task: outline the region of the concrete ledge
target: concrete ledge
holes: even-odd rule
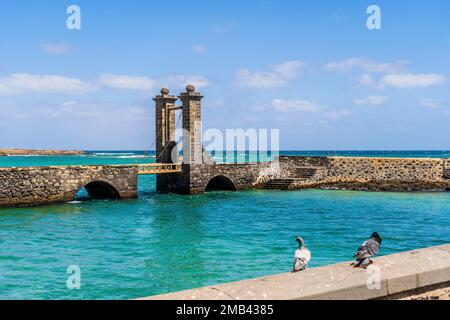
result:
[[[395,254],[374,259],[374,265],[367,270],[352,268],[348,262],[311,269],[296,274],[288,273],[208,287],[149,297],[142,300],[298,300],[319,299],[323,300],[340,299],[353,300],[378,299],[422,288],[444,284],[450,282],[450,244]],[[370,278],[375,278],[379,269],[380,286],[376,289],[369,289],[367,285]]]

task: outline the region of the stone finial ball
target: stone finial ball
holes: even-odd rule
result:
[[[162,88],[161,90],[161,94],[164,95],[168,95],[169,93],[169,89],[167,88]]]
[[[191,93],[195,92],[195,88],[196,89],[194,85],[190,84],[186,86],[186,92]]]

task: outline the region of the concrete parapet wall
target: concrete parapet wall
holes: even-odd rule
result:
[[[400,253],[381,257],[374,259],[374,264],[367,270],[351,267],[349,262],[305,270],[299,273],[288,273],[196,289],[144,298],[154,300],[305,300],[318,299],[325,300],[338,299],[355,300],[387,298],[425,288],[431,288],[437,286],[448,285],[450,281],[450,244]],[[372,281],[379,279],[379,286]]]
[[[92,192],[104,197],[109,192],[117,193],[117,196],[123,199],[137,197],[137,168],[134,166],[51,166],[49,167],[0,168],[0,206],[29,206],[69,201],[73,200],[77,192],[82,188],[89,185]]]

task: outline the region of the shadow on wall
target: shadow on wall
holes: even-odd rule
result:
[[[228,178],[223,176],[217,176],[209,181],[209,182],[205,189],[206,192],[219,191],[236,191],[236,187],[232,181]]]
[[[99,181],[95,181],[88,184],[78,191],[75,197],[76,200],[104,199],[111,199],[113,200],[120,199],[120,195],[118,191],[111,185],[105,182]]]

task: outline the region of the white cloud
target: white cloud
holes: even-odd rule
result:
[[[87,102],[69,101],[61,104],[60,107],[49,108],[47,115],[51,117],[62,118],[75,118],[95,120],[100,120],[98,119],[106,120],[117,119],[133,121],[147,121],[149,114],[149,110],[145,107],[129,105],[122,105],[110,102],[96,101]]]
[[[289,100],[275,99],[272,101],[272,105],[277,111],[284,112],[320,112],[326,108],[314,102],[306,100]]]
[[[24,73],[20,74],[12,74],[8,77],[0,78],[0,95],[46,94],[59,94],[76,95],[87,94],[95,91],[101,86],[117,89],[128,90],[143,91],[150,92],[165,86],[180,88],[184,89],[187,84],[193,84],[199,87],[205,87],[209,85],[209,81],[205,77],[193,75],[177,75],[158,78],[141,77],[135,76],[107,74],[102,75],[94,82],[87,82],[76,78],[72,78],[56,75],[38,75]]]
[[[156,88],[156,80],[146,77],[141,77],[124,75],[104,74],[100,76],[99,83],[105,86],[111,87],[117,89],[131,90],[144,91],[150,91]]]
[[[14,89],[9,85],[7,84],[3,84],[1,78],[0,80],[0,95],[12,95],[19,94],[19,92]],[[3,80],[3,82],[8,82],[5,80]]]
[[[383,87],[406,88],[424,87],[428,87],[441,84],[445,81],[445,77],[443,75],[435,74],[390,74],[383,77],[380,82],[380,86]]]
[[[388,73],[393,73],[402,71],[404,69],[406,62],[402,61],[394,62],[381,63],[367,58],[350,58],[342,61],[332,62],[327,64],[324,68],[328,71],[334,71],[346,74],[346,73],[350,73],[355,69],[360,69],[366,72],[373,73],[379,73],[383,74]]]
[[[339,110],[332,109],[327,106],[322,105],[312,101],[306,100],[293,100],[273,99],[272,102],[272,107],[276,110],[283,113],[314,113],[319,115],[325,118],[335,120],[353,115],[351,111],[343,109]]]
[[[201,54],[206,52],[206,46],[200,45],[195,45],[192,47],[192,51],[197,54]]]
[[[445,102],[441,99],[433,99],[425,98],[421,100],[421,106],[426,108],[437,109],[442,107],[444,103]]]
[[[202,76],[194,75],[176,75],[172,76],[169,76],[164,78],[164,77],[157,81],[162,85],[160,86],[167,86],[171,87],[173,86],[177,88],[182,88],[184,89],[187,84],[193,84],[197,89],[205,87],[209,87],[210,83],[208,79]]]
[[[41,45],[40,43],[41,50],[42,49],[48,53],[52,54],[59,55],[65,54],[74,51],[74,47],[71,44],[67,43],[42,43]]]
[[[165,86],[170,87],[183,88],[188,84],[194,84],[197,88],[206,87],[209,85],[209,81],[203,76],[189,75],[177,75],[158,78],[154,78],[137,76],[121,75],[105,74],[99,77],[99,84],[116,89],[143,91],[153,91]]]
[[[211,27],[211,31],[215,33],[219,33],[221,34],[233,31],[237,28],[238,24],[235,22],[232,21],[221,25],[215,25]]]
[[[271,88],[283,86],[298,77],[301,69],[305,66],[304,62],[297,60],[293,60],[291,61],[287,61],[278,65],[273,66],[269,68],[269,71],[259,72],[252,72],[247,69],[243,69],[239,71],[236,76],[236,80],[238,85],[242,87],[259,88]]]
[[[347,117],[353,115],[353,114],[351,111],[343,109],[344,110],[329,110],[323,113],[324,117],[331,119],[336,120]]]
[[[12,74],[8,77],[0,78],[0,95],[17,95],[29,93],[43,93],[66,94],[85,94],[96,90],[95,86],[76,78],[70,78],[57,75],[36,75],[24,73],[22,74]]]
[[[351,78],[357,81],[360,85],[367,86],[372,86],[376,88],[381,89],[388,87],[397,88],[405,88],[428,87],[441,84],[446,80],[445,76],[438,74],[419,74],[407,73],[406,67],[407,62],[402,60],[395,62],[379,62],[366,58],[350,58],[345,60],[328,63],[324,68],[325,70],[337,72],[344,74],[351,74]],[[364,73],[361,75],[356,75],[352,72],[360,70]],[[365,104],[362,100],[355,104]],[[376,73],[380,76],[373,77]]]
[[[28,113],[21,110],[15,106],[15,105],[10,102],[1,102],[0,100],[0,122],[6,122],[6,123],[12,119],[26,119],[31,117],[31,114]]]
[[[363,74],[363,75],[357,78],[358,83],[363,86],[372,86],[376,83],[375,82],[373,78],[370,74],[366,73]]]
[[[367,105],[378,106],[384,104],[389,101],[389,97],[385,96],[370,96],[366,98],[358,98],[353,100],[354,104],[359,105]]]

